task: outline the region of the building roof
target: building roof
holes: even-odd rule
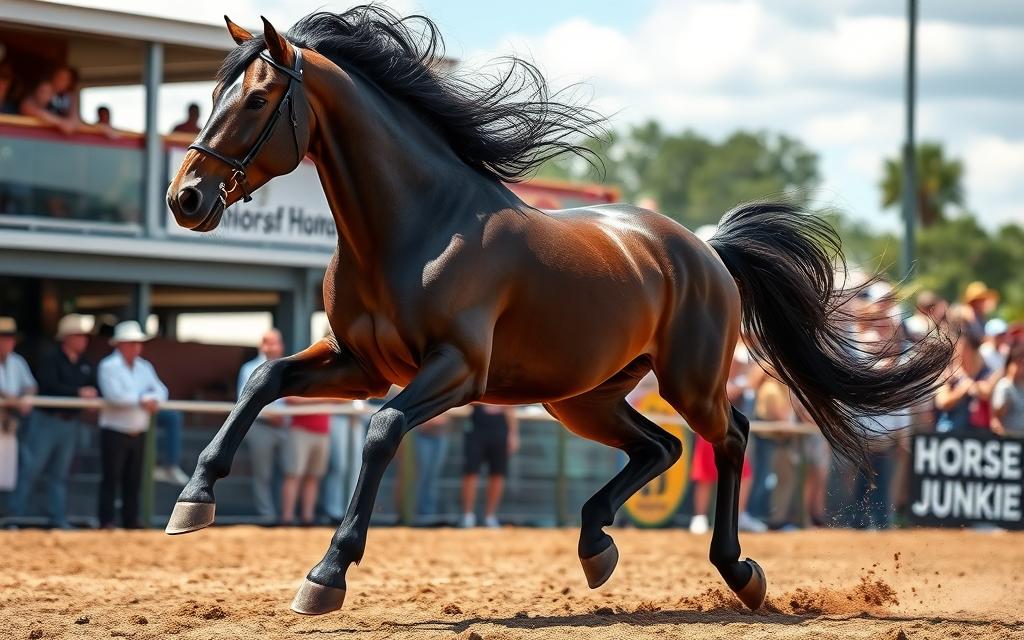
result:
[[[211,80],[226,53],[234,44],[223,26],[38,0],[3,0],[0,4],[0,23],[5,31],[25,33],[42,32],[49,36],[58,36],[67,41],[68,64],[78,68],[83,86],[136,84],[140,82],[146,43],[164,44],[164,75],[166,82]]]

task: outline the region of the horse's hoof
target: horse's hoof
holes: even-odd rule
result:
[[[214,522],[215,510],[215,503],[181,502],[176,502],[171,515],[165,529],[165,533],[172,535],[188,533],[210,526]]]
[[[608,548],[594,556],[580,559],[588,584],[591,589],[596,589],[605,583],[611,576],[617,564],[619,556],[616,545],[613,541]]]
[[[346,590],[338,588],[320,585],[306,578],[291,603],[291,609],[296,613],[304,615],[320,615],[332,612],[341,608],[345,598]]]
[[[758,563],[748,558],[744,561],[749,564],[752,570],[752,574],[746,585],[736,592],[736,594],[743,604],[751,610],[755,611],[763,605],[766,596],[767,584],[765,575]]]

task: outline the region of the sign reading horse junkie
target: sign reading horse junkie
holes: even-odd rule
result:
[[[311,246],[332,249],[338,244],[336,226],[316,170],[312,163],[304,161],[292,173],[278,177],[255,192],[251,202],[238,201],[225,211],[217,229],[211,233],[212,239],[230,242],[245,242]],[[179,227],[169,209],[167,213],[167,230],[170,235],[194,237],[194,232]],[[170,166],[179,166],[187,151],[173,146],[168,153]]]
[[[998,437],[985,433],[972,434],[919,434],[913,438],[911,488],[911,518],[917,524],[933,526],[955,526],[984,523],[1012,529],[1024,528],[1022,517],[1022,490],[1024,486],[1024,440]]]

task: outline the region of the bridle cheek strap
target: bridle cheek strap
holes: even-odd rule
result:
[[[221,186],[221,197],[226,207],[227,195],[237,188],[241,190],[244,202],[252,201],[251,190],[247,182],[246,171],[261,149],[271,137],[287,105],[297,160],[301,161],[294,104],[295,87],[303,82],[302,63],[302,54],[299,48],[293,47],[295,62],[293,68],[286,67],[274,60],[266,50],[260,52],[259,57],[290,77],[288,87],[280,102],[253,145],[241,161],[225,155],[213,148],[200,142],[193,143],[188,147],[221,161],[234,169],[231,189],[227,189],[223,183]]]

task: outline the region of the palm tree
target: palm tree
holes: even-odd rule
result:
[[[941,142],[923,142],[916,148],[917,196],[918,215],[922,226],[927,227],[943,219],[947,208],[952,205],[963,206],[964,202],[963,177],[963,164],[959,159],[945,158]],[[887,208],[898,204],[901,200],[903,168],[901,158],[885,159],[883,175],[880,185],[882,192],[882,206]]]

